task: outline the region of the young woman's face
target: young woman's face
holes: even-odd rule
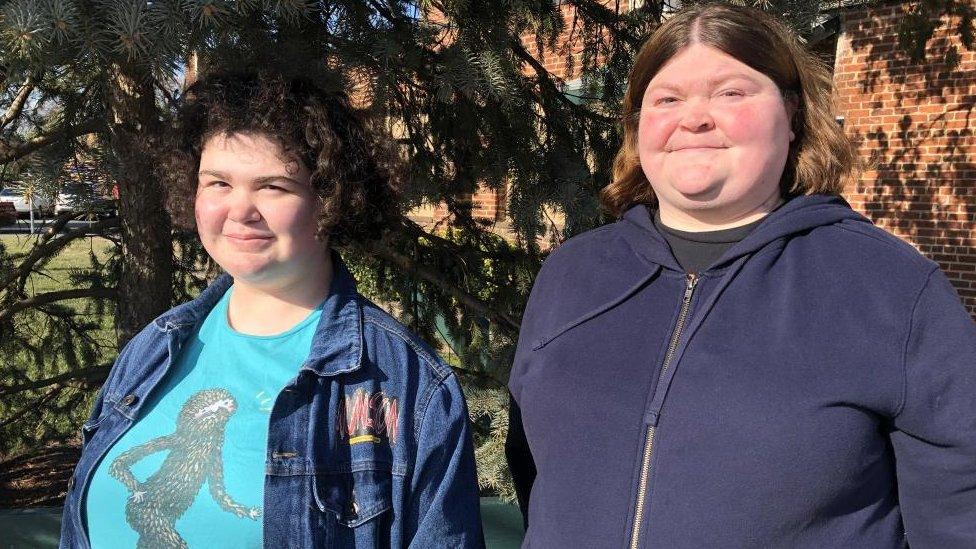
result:
[[[310,185],[310,172],[302,162],[288,157],[278,142],[262,134],[245,133],[228,135],[219,134],[207,139],[202,149],[195,206],[195,215],[198,232],[208,254],[238,282],[271,289],[280,288],[299,283],[308,276],[318,274],[327,254],[327,246],[316,238],[316,199]]]
[[[642,99],[638,131],[638,149],[641,166],[657,197],[663,212],[667,208],[715,222],[731,222],[772,198],[778,199],[779,184],[793,135],[790,128],[791,107],[787,105],[778,87],[770,78],[717,49],[699,44],[692,44],[670,59],[651,80]]]

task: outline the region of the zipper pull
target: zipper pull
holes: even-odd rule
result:
[[[689,273],[687,276],[687,282],[686,289],[684,295],[684,301],[687,303],[691,299],[693,292],[698,280],[697,274],[693,273]]]

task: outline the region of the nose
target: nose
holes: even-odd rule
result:
[[[244,224],[258,221],[261,219],[261,215],[253,199],[252,194],[248,189],[240,189],[233,192],[229,200],[227,217],[233,221]]]
[[[714,120],[710,112],[707,100],[699,99],[692,99],[686,105],[680,123],[681,127],[689,131],[696,132],[708,131],[714,128]]]

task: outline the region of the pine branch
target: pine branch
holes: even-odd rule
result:
[[[29,391],[45,388],[54,385],[60,385],[66,382],[77,381],[82,381],[88,383],[102,381],[111,369],[112,363],[108,363],[68,372],[44,379],[31,381],[14,385],[4,386],[0,386],[0,396],[4,396]]]
[[[507,383],[497,379],[489,374],[480,371],[454,366],[450,366],[458,376],[467,376],[479,380],[487,382],[498,387],[498,388],[507,390]],[[0,389],[0,395],[4,394],[3,393],[2,389]]]
[[[55,386],[48,390],[41,398],[37,399],[14,414],[6,418],[4,421],[0,422],[0,429],[15,422],[27,414],[32,411],[43,411],[44,405],[57,396],[62,388],[59,386]]]
[[[113,288],[75,288],[77,289],[62,290],[38,294],[30,298],[19,300],[14,302],[5,309],[0,310],[0,322],[4,321],[20,311],[48,304],[66,300],[84,298],[94,298],[116,300],[118,299],[117,291]]]
[[[519,329],[519,323],[513,319],[506,313],[495,309],[461,288],[444,277],[437,271],[420,264],[379,242],[375,242],[365,245],[367,251],[413,274],[418,277],[434,284],[457,300],[467,309],[487,317],[495,322],[499,329],[510,335],[517,334]]]
[[[517,38],[512,38],[509,42],[514,53],[522,60],[531,66],[535,72],[538,81],[545,95],[554,97],[574,112],[583,117],[602,124],[614,124],[618,121],[616,117],[602,115],[574,102],[565,94],[560,91],[551,74],[544,65],[529,53]]]

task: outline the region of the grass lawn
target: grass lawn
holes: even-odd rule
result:
[[[0,398],[0,456],[13,455],[36,445],[73,436],[85,415],[95,392],[68,384],[61,393],[46,401],[42,399],[49,388],[6,395]],[[90,363],[69,364],[65,359],[64,338],[56,331],[51,333],[46,314],[19,312],[14,318],[16,333],[27,339],[27,346],[17,345],[17,351],[0,357],[0,385],[13,385],[47,379],[68,371],[110,361],[116,354],[113,309],[109,303],[98,328],[89,334],[98,341],[101,349]],[[71,288],[71,272],[91,267],[90,253],[94,252],[100,263],[109,257],[113,244],[102,238],[78,238],[48,262],[40,274],[32,274],[24,287],[28,297],[48,292]],[[9,256],[30,253],[38,235],[0,235],[0,241]],[[89,321],[95,318],[86,313],[91,300],[77,299],[58,303],[76,311],[78,321]],[[38,360],[27,347],[38,349],[44,359]]]
[[[87,268],[91,266],[89,255],[93,250],[99,260],[103,261],[108,257],[113,244],[102,238],[79,238],[72,242],[55,258],[49,262],[46,271],[50,277],[32,276],[28,282],[27,289],[35,293],[42,293],[62,289],[69,287],[69,274],[71,270]],[[39,235],[13,234],[0,235],[0,240],[8,254],[29,253]]]

